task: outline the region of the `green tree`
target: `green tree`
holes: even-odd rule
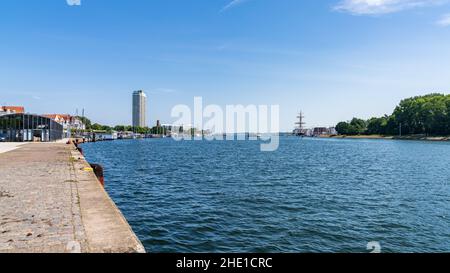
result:
[[[336,127],[337,132],[342,135],[346,135],[349,134],[350,124],[346,122],[341,122],[337,124]]]
[[[151,130],[151,134],[166,135],[168,133],[166,129],[166,128],[160,126],[160,127],[155,126],[155,128],[154,126]]]
[[[136,127],[132,129],[131,131],[133,131],[133,129],[134,129],[135,132],[141,134],[149,134],[151,131],[149,127]]]
[[[373,118],[367,121],[367,129],[366,133],[370,135],[374,135],[378,134],[381,135],[385,135],[386,133],[387,126],[388,122],[388,118],[386,115],[385,117],[377,118]]]
[[[395,115],[392,115],[387,118],[387,122],[385,130],[386,131],[385,134],[388,135],[397,135],[399,132],[399,125],[400,125],[397,121]]]
[[[95,131],[99,131],[103,130],[103,126],[97,123],[94,123],[90,128],[90,129]]]
[[[120,132],[126,131],[126,126],[122,125],[118,125],[114,127],[114,130]]]
[[[397,135],[401,131],[403,135],[412,134],[443,135],[450,135],[450,95],[446,95],[435,93],[422,96],[418,96],[402,100],[395,109],[392,115],[379,118],[373,118],[367,121],[355,118],[350,123],[344,122],[339,123],[336,128],[340,134],[346,134],[350,135],[359,134],[376,134]]]
[[[448,119],[449,116],[448,103],[450,96],[441,94],[433,93],[428,95],[409,98],[401,101],[394,111],[393,116],[394,114],[397,124],[401,125],[403,134],[420,134],[445,135],[450,134]]]
[[[357,135],[361,134],[365,134],[365,133],[367,129],[367,123],[365,120],[356,118],[353,118],[351,122],[350,123],[350,134]]]

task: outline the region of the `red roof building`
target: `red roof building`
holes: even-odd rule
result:
[[[66,122],[71,122],[71,121],[73,117],[71,115],[65,114],[46,114],[42,116],[52,119],[56,121],[60,120],[64,120]]]
[[[25,113],[25,111],[24,107],[18,106],[0,106],[0,111],[7,112],[15,113],[17,114],[21,114]]]

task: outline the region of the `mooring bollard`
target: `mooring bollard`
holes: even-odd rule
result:
[[[84,157],[83,150],[80,146],[79,148],[78,142],[75,142],[73,143],[75,147],[81,154],[82,155],[83,155]]]
[[[104,170],[102,166],[98,164],[90,164],[90,165],[99,181],[100,181],[100,183],[103,187],[105,186],[104,177]]]

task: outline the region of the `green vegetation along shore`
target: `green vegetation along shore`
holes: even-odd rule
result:
[[[352,137],[359,136],[363,138],[373,137],[371,138],[387,138],[425,140],[447,140],[450,135],[450,95],[434,93],[423,96],[418,96],[402,100],[391,115],[386,115],[383,117],[376,117],[366,120],[355,118],[348,122],[341,122],[336,125],[336,129],[341,136]]]
[[[415,135],[407,135],[399,136],[377,135],[326,135],[324,136],[318,136],[321,138],[329,138],[350,139],[380,139],[407,140],[428,141],[450,141],[450,137],[446,136],[437,136]]]
[[[85,117],[77,117],[81,119],[86,126],[86,130],[89,131],[99,131],[110,132],[114,131],[123,132],[129,131],[130,132],[135,132],[141,134],[167,134],[168,132],[166,128],[160,127],[155,126],[151,128],[149,127],[137,127],[122,125],[118,125],[113,127],[96,123],[92,124],[91,120]]]

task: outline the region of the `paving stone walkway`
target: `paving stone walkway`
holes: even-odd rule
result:
[[[100,185],[94,174],[85,167],[89,167],[82,156],[70,145],[52,143],[46,144],[40,143],[24,145],[13,151],[0,154],[0,252],[29,253],[71,253],[94,252],[144,252],[143,247],[132,231],[125,219]]]

